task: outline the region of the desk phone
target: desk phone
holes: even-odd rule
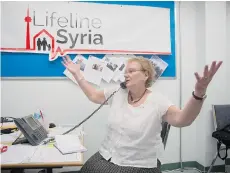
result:
[[[29,143],[34,146],[39,145],[42,141],[48,137],[48,133],[41,123],[36,119],[32,116],[34,115],[29,115],[22,118],[15,118],[14,120],[15,124],[25,137],[24,139],[28,140]]]

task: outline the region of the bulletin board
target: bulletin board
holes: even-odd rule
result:
[[[62,78],[66,76],[62,73],[65,69],[61,63],[62,59],[59,55],[55,61],[50,61],[47,54],[41,53],[25,52],[27,53],[21,52],[14,52],[4,51],[1,47],[1,77],[4,78],[47,78]],[[115,2],[111,1],[106,2],[102,1],[100,2],[90,2],[88,3],[109,4],[116,4],[124,6],[126,5],[139,6],[158,7],[162,8],[169,9],[170,15],[170,43],[171,49],[169,54],[160,54],[154,53],[157,55],[168,64],[167,68],[164,72],[161,77],[174,78],[176,77],[175,44],[175,11],[174,2],[163,2],[165,1],[157,2],[158,1],[150,2],[132,1]],[[95,56],[98,58],[103,58],[105,55],[105,53],[87,53],[87,54],[80,52],[86,59],[91,55]],[[135,55],[141,55],[149,59],[152,55],[152,53],[146,53],[142,54],[138,53],[137,54],[133,53]],[[71,53],[73,54],[69,54],[72,59],[78,54]],[[156,42],[159,40],[152,40],[152,42]],[[3,18],[7,18],[7,16],[3,16]],[[151,22],[148,18],[147,20]],[[4,35],[4,33],[1,34]],[[113,53],[116,54],[116,52]]]

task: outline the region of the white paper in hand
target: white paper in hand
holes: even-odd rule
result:
[[[53,145],[63,154],[68,154],[82,152],[88,151],[87,150],[81,143],[78,136],[76,135],[56,135],[55,139],[56,141],[57,142]]]

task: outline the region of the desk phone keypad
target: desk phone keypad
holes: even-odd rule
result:
[[[34,133],[38,139],[45,139],[47,137],[47,133],[43,126],[40,126],[39,128],[34,131]]]

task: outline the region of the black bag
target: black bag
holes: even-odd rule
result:
[[[216,138],[218,140],[217,147],[218,154],[219,158],[222,158],[220,159],[224,160],[228,157],[228,153],[227,152],[230,147],[230,124],[226,126],[222,129],[216,131],[212,133],[212,137]],[[220,154],[220,147],[223,143],[226,147],[226,150],[225,157],[221,157]]]

